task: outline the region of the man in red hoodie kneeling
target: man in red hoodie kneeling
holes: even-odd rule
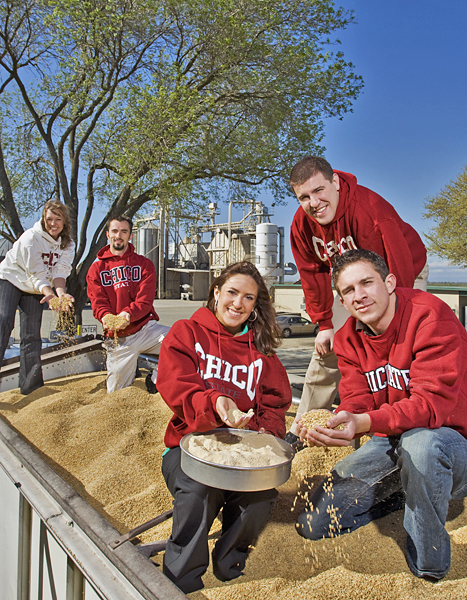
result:
[[[109,244],[100,250],[97,256],[98,260],[90,267],[87,276],[87,289],[94,317],[102,322],[107,338],[105,344],[107,355],[107,393],[130,386],[135,378],[138,357],[140,353],[159,354],[160,344],[170,328],[158,323],[159,318],[153,307],[157,281],[155,267],[149,259],[136,253],[131,242],[133,225],[131,219],[125,216],[118,216],[108,221],[106,234]],[[156,390],[155,383],[157,370],[146,377],[146,388],[153,394]],[[122,317],[115,326],[115,317]]]
[[[313,494],[297,522],[297,532],[304,537],[314,540],[350,532],[405,505],[404,525],[407,535],[406,554],[408,566],[415,576],[438,581],[448,573],[450,566],[450,537],[445,528],[449,500],[467,497],[467,332],[450,307],[438,298],[424,291],[396,287],[396,279],[380,256],[373,252],[359,249],[346,252],[334,261],[333,281],[342,303],[351,316],[335,336],[335,348],[342,377],[340,384],[341,401],[334,415],[331,411],[325,427],[301,428],[300,437],[313,446],[348,446],[352,440],[366,433],[374,433],[371,439],[336,465],[330,476]],[[343,430],[332,429],[340,424],[344,426]]]

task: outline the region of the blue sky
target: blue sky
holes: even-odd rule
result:
[[[402,218],[414,226],[423,235],[433,224],[423,218],[425,199],[435,195],[462,171],[467,163],[467,0],[342,0],[334,4],[355,11],[357,22],[338,35],[346,59],[355,65],[355,71],[364,78],[365,88],[353,105],[353,113],[347,114],[342,121],[328,119],[325,123],[325,155],[334,168],[353,173],[361,184],[374,190],[395,206]],[[430,256],[430,281],[452,281],[467,282],[467,270],[454,268],[438,257]],[[292,261],[288,233],[297,205],[291,201],[287,207],[275,207],[272,222],[286,226],[286,259]],[[271,200],[264,196],[263,200],[267,205]]]
[[[343,51],[346,59],[355,65],[355,72],[364,77],[364,89],[353,105],[353,112],[344,116],[343,120],[329,119],[325,121],[324,154],[334,168],[353,173],[361,184],[379,193],[394,206],[403,219],[413,225],[422,236],[434,225],[423,217],[425,200],[437,194],[462,172],[467,162],[467,0],[339,0],[334,4],[356,12],[356,22],[337,35],[342,44],[334,49]],[[430,281],[467,282],[467,269],[454,268],[439,257],[430,256]],[[275,206],[271,221],[286,228],[286,261],[293,262],[289,239],[290,225],[298,205],[292,198],[287,206]],[[227,221],[227,207],[220,204],[222,212],[217,221]],[[268,207],[272,198],[265,194],[260,198]],[[238,220],[242,212],[233,210],[233,221]]]

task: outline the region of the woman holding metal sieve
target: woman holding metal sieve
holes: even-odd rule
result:
[[[173,529],[165,551],[163,571],[185,594],[203,588],[202,577],[209,564],[208,536],[212,523],[222,509],[222,531],[212,554],[214,575],[223,582],[241,576],[249,550],[266,524],[277,494],[275,489],[247,492],[226,491],[198,483],[184,473],[180,466],[181,454],[179,443],[184,435],[194,432],[205,432],[219,427],[243,428],[270,433],[283,439],[285,433],[285,412],[291,403],[291,392],[287,374],[274,351],[280,344],[281,333],[276,324],[274,309],[263,279],[254,265],[248,262],[240,262],[226,267],[210,287],[206,307],[200,308],[190,319],[176,322],[162,343],[156,387],[174,414],[168,426],[165,437],[166,450],[163,458],[162,471],[168,487],[174,498]],[[235,408],[247,414],[253,408],[253,416],[229,417]]]

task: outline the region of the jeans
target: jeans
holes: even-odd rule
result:
[[[24,292],[6,280],[0,279],[0,362],[3,361],[4,354],[7,347],[10,335],[14,327],[16,309],[19,308],[20,322],[20,355],[19,386],[22,394],[28,394],[43,385],[41,362],[41,327],[43,306],[40,302],[43,294],[31,294]]]
[[[314,540],[352,531],[405,505],[404,525],[407,535],[407,563],[415,576],[441,579],[448,573],[450,566],[450,539],[445,527],[449,501],[467,496],[467,440],[454,429],[443,427],[439,429],[419,428],[407,431],[400,436],[386,438],[374,436],[370,441],[338,463],[327,480],[315,491],[306,508],[300,515],[296,525],[298,533],[306,538]]]

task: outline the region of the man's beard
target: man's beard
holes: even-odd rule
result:
[[[125,244],[123,241],[119,242],[117,242],[113,241],[111,244],[112,248],[119,251],[124,249],[125,248]]]

